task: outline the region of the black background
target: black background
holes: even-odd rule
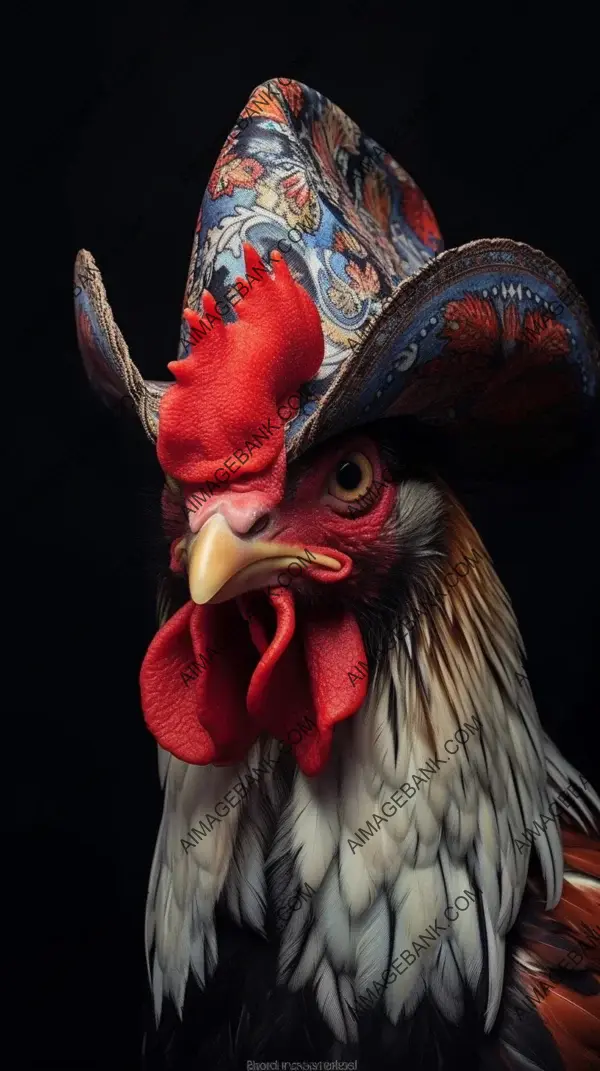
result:
[[[91,394],[76,349],[71,298],[73,259],[80,246],[93,252],[131,355],[147,378],[165,378],[166,363],[176,355],[180,312],[197,210],[217,154],[254,86],[274,76],[293,77],[329,96],[408,169],[434,207],[448,248],[484,236],[517,238],[543,250],[567,269],[600,324],[597,139],[597,40],[583,5],[565,4],[549,21],[539,5],[376,3],[307,7],[285,4],[161,5],[163,11],[105,4],[24,13],[23,145],[15,165],[25,206],[20,239],[27,258],[25,357],[26,413],[10,388],[4,402],[19,415],[15,468],[27,543],[15,549],[21,587],[9,610],[24,660],[11,701],[18,736],[8,758],[16,833],[6,844],[9,878],[23,921],[4,923],[17,955],[12,988],[27,1024],[19,1032],[23,1068],[98,1069],[139,1066],[144,992],[143,913],[146,882],[161,808],[153,741],[144,728],[137,688],[137,671],[154,629],[153,489],[158,485],[157,465],[139,427],[117,419]],[[593,741],[598,717],[600,584],[598,503],[599,439],[585,454],[532,478],[481,481],[462,494],[514,602],[529,655],[528,670],[542,720],[568,758],[597,783],[598,758]]]

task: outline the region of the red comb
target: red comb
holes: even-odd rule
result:
[[[167,473],[184,483],[194,484],[214,479],[215,470],[250,441],[261,423],[271,419],[271,433],[260,449],[252,453],[243,470],[244,477],[268,469],[283,448],[283,422],[276,410],[303,384],[317,373],[324,355],[324,341],[318,309],[303,287],[293,279],[282,256],[275,250],[270,271],[250,244],[243,245],[247,277],[236,280],[241,300],[235,303],[236,323],[224,324],[214,299],[206,290],[203,295],[203,317],[188,309],[183,312],[192,332],[193,345],[189,357],[167,365],[177,381],[165,394],[161,403],[157,449],[160,464]]]

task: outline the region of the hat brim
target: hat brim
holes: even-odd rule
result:
[[[158,412],[162,396],[171,384],[144,380],[130,356],[128,348],[114,318],[99,271],[91,254],[85,250],[80,250],[76,259],[74,273],[74,294],[77,337],[85,369],[93,387],[108,405],[118,405],[124,402],[132,404],[149,438],[155,443],[158,431]]]
[[[561,268],[538,249],[507,239],[483,239],[443,252],[399,286],[331,387],[322,395],[314,412],[296,421],[286,442],[291,456],[296,458],[311,446],[345,430],[388,417],[406,415],[462,435],[484,429],[526,432],[546,424],[559,429],[562,419],[569,422],[596,396],[600,367],[598,339],[584,300]]]
[[[562,269],[542,252],[509,239],[483,239],[443,252],[400,285],[327,391],[286,429],[286,449],[292,460],[312,446],[346,430],[389,417],[406,415],[476,441],[479,434],[495,433],[501,445],[509,438],[532,455],[545,452],[539,434],[542,428],[556,436],[582,413],[597,393],[600,376],[600,346],[585,301]],[[157,441],[160,402],[170,382],[145,381],[133,362],[111,311],[100,274],[90,253],[80,250],[75,267],[75,296],[78,339],[88,376],[107,403],[131,402],[150,440]]]

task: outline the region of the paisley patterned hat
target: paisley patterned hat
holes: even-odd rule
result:
[[[248,273],[244,247],[252,246],[265,265],[282,258],[317,307],[325,344],[323,362],[305,385],[310,399],[285,426],[285,445],[289,460],[337,432],[395,414],[409,416],[462,433],[482,428],[527,429],[532,443],[541,427],[579,413],[596,394],[599,369],[599,345],[584,301],[559,266],[541,252],[510,239],[483,239],[445,252],[434,213],[411,177],[331,101],[298,82],[278,77],[255,89],[219,155],[200,208],[185,295],[178,359],[186,359],[191,346],[218,324],[236,322],[235,304],[262,281],[255,271]],[[75,300],[79,344],[90,379],[107,399],[130,398],[151,440],[157,440],[160,402],[173,382],[145,381],[136,367],[115,322],[92,255],[81,250],[75,265]]]

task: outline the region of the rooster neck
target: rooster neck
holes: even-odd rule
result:
[[[217,945],[214,912],[219,898],[236,921],[264,935],[271,907],[279,921],[279,977],[292,991],[311,986],[324,1019],[339,1040],[355,1040],[360,1009],[380,999],[391,1022],[414,1011],[426,993],[449,1021],[457,1021],[463,1013],[466,989],[480,1002],[487,1031],[494,1022],[502,991],[505,935],[516,919],[526,882],[530,851],[515,845],[574,772],[543,735],[530,691],[521,676],[521,641],[510,602],[472,526],[450,498],[447,557],[433,567],[435,581],[468,555],[470,567],[414,624],[377,663],[363,708],[352,718],[337,726],[329,766],[310,780],[297,769],[290,784],[283,772],[278,741],[260,741],[239,768],[192,767],[171,758],[166,780],[165,809],[152,872],[148,902],[148,943],[154,942],[153,982],[157,1011],[168,994],[181,1009],[190,969],[203,987],[217,964]],[[558,828],[552,822],[536,841],[550,907],[559,899],[562,880],[562,853]],[[215,820],[215,804],[263,758],[262,772],[244,803]],[[444,913],[468,893],[455,919]],[[398,976],[388,983],[393,963]]]
[[[529,689],[520,680],[521,642],[510,603],[474,530],[459,509],[450,517],[448,559],[435,567],[434,580],[468,556],[469,568],[458,571],[456,584],[419,616],[377,664],[368,696],[358,716],[339,726],[331,765],[322,777],[309,780],[297,774],[271,857],[283,887],[314,889],[313,904],[301,906],[284,931],[280,962],[282,978],[294,989],[312,981],[337,1037],[353,1036],[353,1014],[380,993],[391,1022],[414,1011],[426,992],[452,1022],[463,1014],[465,988],[482,1001],[487,1029],[493,1025],[502,993],[504,937],[517,917],[527,877],[529,850],[520,853],[514,842],[549,805],[543,735]],[[556,903],[561,891],[562,857],[558,830],[548,828],[541,860],[550,904]],[[352,1000],[333,1002],[333,986],[325,984],[323,962],[334,977],[351,982]],[[381,985],[394,962],[403,968],[392,985]],[[464,916],[453,908],[457,901],[464,906]]]

